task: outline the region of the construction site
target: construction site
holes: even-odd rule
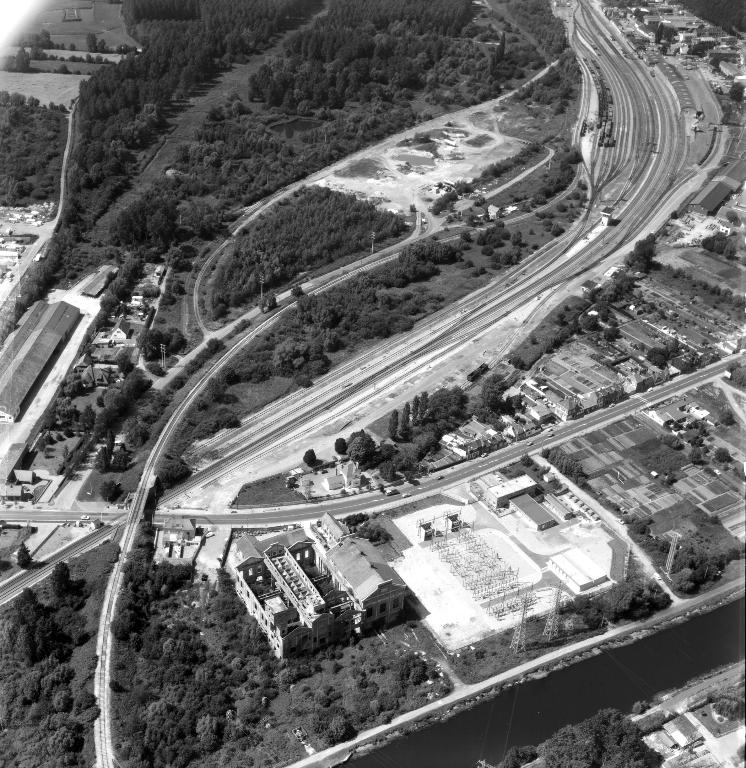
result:
[[[525,642],[525,620],[531,616],[547,616],[547,633],[557,632],[559,606],[576,596],[604,590],[625,578],[628,554],[627,545],[590,516],[573,511],[570,500],[565,507],[554,497],[539,501],[526,493],[527,482],[520,484],[524,492],[509,499],[502,497],[500,506],[491,503],[487,493],[480,498],[473,488],[466,491],[464,503],[440,504],[393,519],[395,524],[410,544],[392,564],[422,605],[425,622],[446,651],[455,652],[496,633],[513,630],[513,644],[517,653]],[[520,486],[491,474],[482,479],[486,489]]]

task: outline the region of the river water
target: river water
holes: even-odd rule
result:
[[[744,655],[744,599],[739,600],[646,637],[632,644],[608,651],[552,673],[544,679],[524,683],[451,718],[391,742],[379,750],[349,762],[351,768],[473,768],[480,757],[497,764],[509,746],[539,743],[564,725],[583,720],[605,706],[630,711],[635,701],[649,699],[656,693],[677,686],[716,667],[742,659]]]

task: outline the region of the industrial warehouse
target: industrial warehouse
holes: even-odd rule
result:
[[[81,318],[81,313],[77,308],[65,302],[49,304],[40,300],[30,308],[20,320],[18,327],[8,339],[0,355],[0,422],[13,423],[19,419],[29,402],[29,397],[43,378],[42,374],[48,370],[71,336]]]

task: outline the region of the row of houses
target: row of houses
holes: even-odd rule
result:
[[[226,565],[234,579],[237,593],[266,636],[275,655],[279,658],[300,653],[310,652],[396,622],[401,615],[409,588],[370,542],[351,536],[345,525],[326,514],[308,533],[302,528],[261,536],[247,535],[235,536],[229,548]]]

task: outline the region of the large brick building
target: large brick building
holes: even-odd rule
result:
[[[317,650],[327,645],[396,621],[400,616],[408,589],[403,581],[368,542],[350,537],[340,528],[334,541],[316,541],[302,529],[259,537],[247,535],[234,539],[229,550],[226,566],[235,579],[235,588],[251,615],[255,617],[277,657]]]

